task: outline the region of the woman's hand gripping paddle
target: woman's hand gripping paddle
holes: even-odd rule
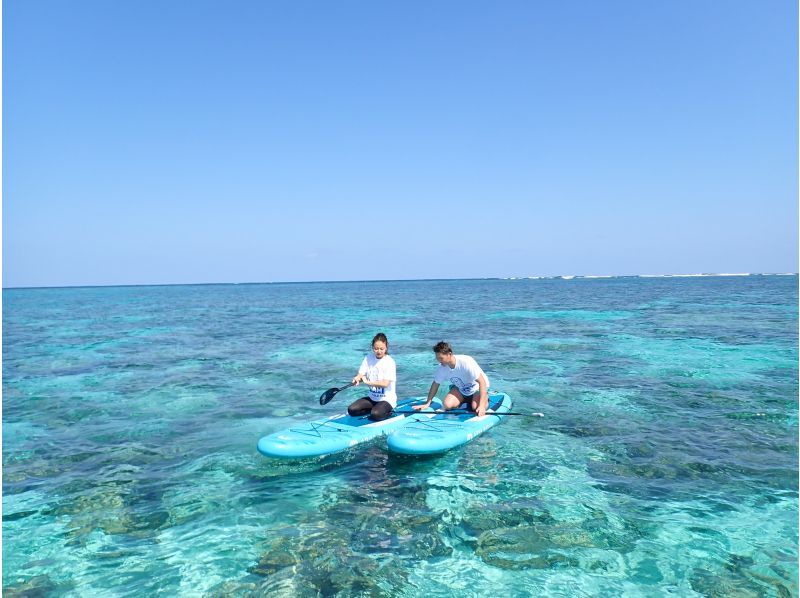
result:
[[[351,382],[351,383],[341,388],[331,388],[325,391],[320,397],[319,401],[320,405],[324,405],[331,401],[334,396],[339,392],[344,390],[354,385],[355,384]]]

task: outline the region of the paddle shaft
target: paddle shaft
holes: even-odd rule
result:
[[[437,411],[426,411],[422,410],[416,411],[393,411],[394,414],[428,414],[451,415],[477,414],[473,411],[461,410]],[[487,412],[486,415],[507,416],[545,417],[543,413],[529,413],[509,412],[503,413]]]

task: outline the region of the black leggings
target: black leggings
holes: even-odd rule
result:
[[[391,414],[393,407],[389,402],[385,401],[374,402],[366,396],[353,402],[348,408],[348,414],[351,416],[362,416],[368,414],[370,419],[374,421],[380,421],[385,419]]]

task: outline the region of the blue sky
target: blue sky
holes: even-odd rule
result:
[[[3,286],[35,286],[530,276],[537,275],[797,271],[797,18],[795,2],[771,0],[438,2],[296,1],[104,1],[4,0],[3,7]]]

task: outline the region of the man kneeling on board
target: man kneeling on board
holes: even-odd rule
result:
[[[466,404],[466,408],[480,416],[485,415],[488,404],[488,392],[489,382],[488,378],[472,356],[454,354],[451,345],[445,341],[441,341],[432,348],[440,365],[435,372],[434,381],[431,385],[425,404],[413,406],[415,410],[427,409],[436,395],[442,381],[448,380],[450,384],[448,393],[442,402],[445,410],[456,409]]]

